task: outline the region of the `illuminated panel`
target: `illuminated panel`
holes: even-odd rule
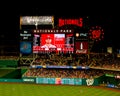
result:
[[[59,22],[59,27],[66,25],[75,25],[81,27],[83,27],[83,18],[73,19],[61,19],[60,17]]]
[[[21,42],[20,43],[20,53],[24,54],[28,54],[32,53],[32,43],[31,42],[23,41]]]
[[[76,36],[76,40],[79,41],[87,41],[88,39],[88,33],[76,33],[75,36]]]
[[[76,49],[75,47],[76,54],[87,54],[88,52],[88,42],[76,42],[75,45]]]
[[[23,54],[31,54],[32,52],[32,44],[33,38],[31,30],[20,30],[20,53]]]
[[[98,41],[102,40],[104,37],[104,33],[103,29],[99,26],[94,26],[96,27],[92,27],[89,31],[89,37],[91,40]]]
[[[60,30],[56,29],[36,29],[38,30],[33,30],[33,33],[73,33],[73,30],[69,29],[58,29]]]
[[[32,41],[33,37],[32,36],[32,32],[29,30],[20,30],[20,41]]]
[[[52,16],[24,16],[20,17],[20,24],[23,25],[53,25],[54,23],[54,17]]]
[[[44,30],[33,30],[33,36],[34,34],[33,39],[33,53],[43,53],[56,52],[69,53],[73,53],[74,51],[74,35],[72,31],[73,30],[53,30],[55,29],[51,30],[47,30],[48,29]]]

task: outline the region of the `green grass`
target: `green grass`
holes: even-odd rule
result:
[[[21,84],[17,83],[19,84],[11,83],[0,83],[0,96],[120,96],[120,91],[113,91],[107,88],[102,89],[102,88],[93,87],[85,86],[72,86],[70,85],[68,86],[64,85],[66,86],[56,85],[47,85],[31,84],[23,84],[19,83]]]

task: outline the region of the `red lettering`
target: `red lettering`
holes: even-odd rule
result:
[[[59,27],[63,26],[64,25],[71,25],[69,24],[74,25],[81,27],[83,26],[83,18],[78,18],[80,19],[66,19],[62,20],[64,19],[59,19]]]
[[[63,26],[64,24],[64,20],[63,19],[59,19],[59,27]]]

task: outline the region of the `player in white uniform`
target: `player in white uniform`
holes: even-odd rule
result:
[[[48,37],[45,39],[46,44],[45,42],[45,45],[41,46],[41,48],[45,48],[45,50],[49,50],[49,48],[56,48],[56,46],[52,44],[51,45],[52,39],[50,36],[46,36]]]

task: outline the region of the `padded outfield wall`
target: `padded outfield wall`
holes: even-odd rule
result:
[[[108,75],[104,75],[100,77],[92,79],[88,79],[76,78],[53,78],[37,77],[22,77],[23,75],[28,69],[23,68],[25,69],[10,68],[12,69],[8,68],[8,69],[6,67],[6,69],[0,69],[0,75],[1,73],[0,78],[0,82],[20,82],[29,83],[44,84],[54,84],[69,85],[94,85],[94,86],[98,85],[103,84],[103,81],[108,80],[109,82],[109,84],[115,85],[115,86],[119,84],[120,82],[120,80],[115,78],[116,77],[108,77]],[[5,70],[8,70],[8,73],[7,71]],[[108,81],[104,82],[107,83],[107,82]],[[5,72],[5,75],[4,73]]]

